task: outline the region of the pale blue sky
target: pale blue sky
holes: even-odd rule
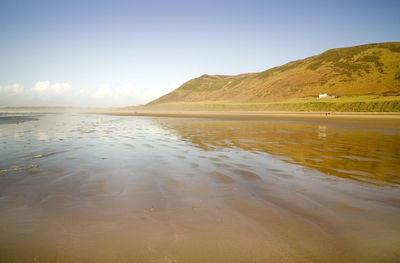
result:
[[[100,105],[115,90],[124,100],[116,96],[110,106],[122,106],[144,103],[176,88],[185,81],[203,74],[235,74],[261,71],[294,60],[318,54],[328,49],[377,42],[400,41],[400,1],[180,1],[6,1],[0,0],[0,86],[3,96],[0,100],[0,106],[17,105],[60,105],[75,104]],[[70,102],[76,100],[57,100],[70,89],[74,89],[75,95],[84,93],[80,103]],[[35,94],[37,90],[54,92],[52,96],[39,102]],[[18,92],[32,96],[30,102],[19,98]],[[5,98],[7,92],[16,93]]]

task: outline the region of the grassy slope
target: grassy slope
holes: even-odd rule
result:
[[[201,110],[319,110],[342,111],[400,111],[400,42],[372,44],[353,47],[329,50],[319,55],[296,61],[258,73],[244,74],[235,76],[205,75],[187,82],[172,92],[150,103],[145,107],[159,109],[166,108],[170,109]],[[338,99],[330,99],[318,100],[314,98],[320,93],[326,93],[342,96]]]
[[[343,97],[336,99],[320,99],[313,98],[293,99],[277,102],[243,102],[221,101],[180,102],[163,103],[144,107],[143,109],[164,110],[182,110],[221,111],[225,110],[230,111],[240,110],[247,111],[326,111],[349,112],[400,112],[400,97],[396,96],[376,96],[366,95],[368,96]]]

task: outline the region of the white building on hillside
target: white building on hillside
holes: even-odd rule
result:
[[[339,97],[339,95],[329,95],[326,93],[322,94],[319,94],[318,99],[326,98],[329,99],[334,99]]]

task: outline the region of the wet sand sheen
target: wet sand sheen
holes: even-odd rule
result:
[[[48,115],[35,122],[29,122],[0,129],[0,148],[5,157],[0,170],[15,166],[28,168],[34,161],[37,166],[29,169],[15,169],[0,174],[0,256],[0,262],[262,262],[398,262],[400,242],[399,171],[398,134],[373,131],[323,128],[313,124],[291,124],[285,123],[146,118],[91,115],[66,116]],[[24,134],[24,140],[32,140],[29,146],[15,137],[15,133]],[[331,164],[341,171],[328,170]],[[348,171],[355,170],[347,178],[343,173]],[[368,152],[361,144],[368,141]],[[82,134],[81,129],[93,132]]]
[[[215,171],[214,171],[211,173],[213,177],[214,178],[219,182],[229,183],[233,183],[234,181],[231,177],[222,173]]]
[[[311,122],[323,124],[331,124],[342,125],[352,127],[362,128],[385,129],[400,130],[400,113],[394,113],[349,112],[347,113],[338,112],[330,113],[328,117],[325,112],[292,112],[248,111],[162,111],[138,110],[134,111],[124,110],[100,110],[89,112],[95,114],[105,114],[119,116],[141,116],[164,117],[187,118],[207,118],[231,120],[278,120]]]

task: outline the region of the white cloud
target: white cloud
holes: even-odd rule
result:
[[[161,93],[135,89],[131,84],[127,84],[113,87],[105,83],[95,90],[89,90],[73,87],[67,83],[51,83],[49,80],[38,82],[31,88],[25,88],[21,85],[17,83],[7,86],[0,86],[0,107],[3,106],[81,106],[104,107],[114,107],[129,106],[143,104],[158,97]]]
[[[20,84],[17,83],[7,86],[4,87],[0,86],[0,94],[6,94],[6,93],[10,95],[17,95],[23,93],[24,89]]]

